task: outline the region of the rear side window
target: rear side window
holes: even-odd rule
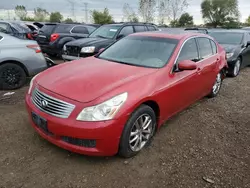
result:
[[[87,34],[89,34],[89,32],[87,28],[82,26],[75,26],[72,30],[71,32],[74,33]]]
[[[135,32],[144,32],[145,31],[145,27],[143,26],[134,26],[135,30]]]
[[[57,33],[70,33],[70,30],[74,27],[72,25],[62,24],[61,24],[57,26],[54,32]]]
[[[156,31],[155,27],[151,26],[147,26],[149,31]]]
[[[121,30],[119,35],[127,36],[128,35],[134,33],[133,28],[132,26],[126,26]]]
[[[41,33],[51,34],[56,26],[57,25],[51,24],[47,24],[49,25],[44,25],[40,30]]]
[[[179,62],[185,60],[190,60],[195,62],[199,61],[198,50],[197,45],[195,39],[191,39],[186,42],[181,50],[180,54],[177,61]]]
[[[212,48],[213,55],[214,54],[218,53],[217,52],[217,46],[214,41],[210,40]]]
[[[197,41],[199,45],[199,48],[201,59],[204,59],[212,55],[213,53],[210,41],[210,39],[206,38],[197,38]]]

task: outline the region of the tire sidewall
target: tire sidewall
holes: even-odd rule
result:
[[[239,75],[241,66],[241,59],[239,58],[238,57],[235,63],[232,71],[232,75],[233,77],[237,77]],[[240,65],[238,66],[240,66],[239,70],[237,74],[234,73],[234,68],[235,70],[236,65],[239,61]]]
[[[222,75],[223,76],[222,72],[219,72],[216,76],[216,78],[215,83],[217,81],[217,77],[219,73],[221,77],[221,82],[219,90],[215,93],[214,94],[213,87],[212,88],[210,94],[209,93],[208,97],[212,98],[217,96],[218,95],[220,91],[222,86],[223,79]]]
[[[9,90],[17,89],[21,87],[26,83],[26,79],[27,77],[25,71],[24,72],[23,68],[16,64],[12,63],[5,63],[7,64],[0,65],[0,89]],[[18,84],[14,86],[11,86],[5,83],[2,79],[2,75],[4,71],[8,68],[12,68],[11,67],[15,68],[20,74],[21,76]]]
[[[137,154],[151,143],[155,132],[157,123],[156,120],[156,116],[154,110],[150,107],[146,105],[142,105],[134,111],[131,115],[126,124],[124,127],[120,141],[119,150],[119,152],[118,152],[120,156],[128,158],[137,155]],[[129,140],[132,127],[137,119],[139,117],[144,114],[148,114],[152,119],[153,127],[152,134],[150,138],[146,144],[141,150],[136,152],[132,151],[129,145]]]

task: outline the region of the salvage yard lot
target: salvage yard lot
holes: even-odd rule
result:
[[[15,94],[5,99],[1,98],[4,92],[0,92],[0,187],[37,187],[80,187],[89,188],[103,187],[107,188],[112,187],[119,188],[146,187],[155,188],[166,187],[201,188],[205,187],[244,188],[250,188],[250,68],[246,68],[236,79],[227,78],[224,82],[222,90],[216,99],[203,99],[167,122],[156,135],[151,146],[143,151],[136,157],[129,159],[124,159],[117,157],[106,157],[100,158],[83,156],[71,153],[55,146],[42,139],[33,129],[29,123],[24,103],[24,97],[27,87],[17,90]]]

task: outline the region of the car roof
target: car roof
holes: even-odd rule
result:
[[[146,36],[144,37],[148,36],[152,37],[167,38],[175,39],[179,40],[186,39],[192,37],[196,37],[203,36],[208,38],[212,38],[210,36],[205,34],[199,33],[185,32],[173,33],[169,33],[165,31],[155,31],[157,32],[153,31],[155,32],[144,32],[131,34],[134,36]]]
[[[127,25],[149,25],[156,26],[156,25],[152,23],[148,23],[136,22],[119,22],[119,23],[105,24],[106,25],[116,25],[120,26]]]
[[[246,30],[238,29],[217,29],[219,30],[213,29],[215,30],[209,30],[209,33],[213,32],[217,32],[226,33],[224,32],[229,33],[247,33],[247,31]]]

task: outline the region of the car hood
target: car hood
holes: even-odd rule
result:
[[[109,43],[113,41],[112,39],[95,38],[94,38],[82,38],[84,39],[80,39],[72,41],[66,44],[66,46],[74,46],[83,47],[90,46],[94,46],[101,43]]]
[[[41,86],[46,89],[63,96],[80,102],[89,102],[98,98],[99,97],[112,90],[127,83],[157,71],[158,69],[147,68],[127,65],[108,61],[99,59],[94,57],[90,57],[67,63],[56,66],[49,69],[40,74],[37,80],[37,84]]]
[[[236,45],[226,44],[221,44],[221,46],[225,49],[226,53],[231,53],[235,51],[236,49],[240,47],[240,45]]]

